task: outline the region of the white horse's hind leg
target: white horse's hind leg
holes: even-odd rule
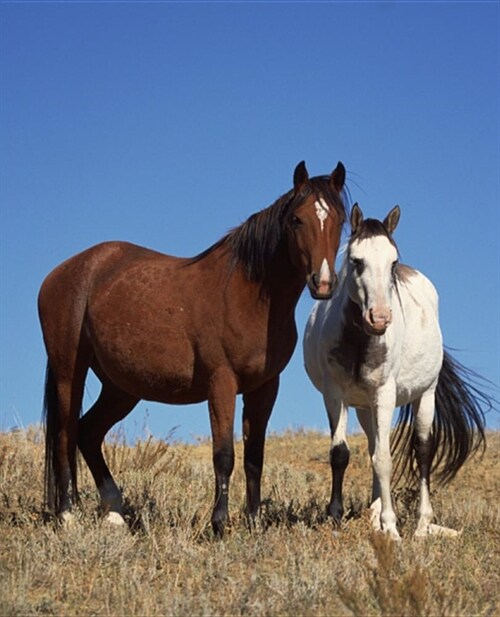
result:
[[[370,520],[373,528],[377,531],[381,530],[380,516],[381,512],[381,494],[379,480],[372,465],[372,492],[370,506]],[[358,420],[367,437],[370,459],[371,461],[375,450],[375,436],[374,417],[372,413],[369,409],[364,409],[356,408],[356,412]]]
[[[423,536],[432,533],[431,524],[434,515],[430,499],[430,470],[432,463],[431,453],[432,439],[431,432],[434,415],[435,399],[434,389],[424,394],[421,398],[413,402],[413,412],[415,417],[416,429],[416,442],[415,446],[417,462],[420,476],[420,492],[419,519],[416,531],[414,536]]]
[[[348,409],[336,391],[324,388],[324,400],[328,415],[331,433],[330,463],[332,472],[332,490],[330,503],[328,507],[328,513],[338,525],[343,517],[343,504],[342,489],[344,474],[349,462],[349,450],[346,439],[347,421],[347,415]]]
[[[434,516],[430,498],[430,471],[432,464],[432,427],[435,410],[435,390],[433,389],[424,394],[421,398],[412,403],[413,411],[415,418],[416,438],[415,449],[420,478],[420,493],[419,516],[415,537],[424,537],[430,535],[437,535],[445,537],[458,537],[462,532],[432,523]]]

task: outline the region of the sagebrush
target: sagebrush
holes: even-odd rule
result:
[[[324,435],[303,431],[269,436],[264,470],[262,514],[256,528],[248,529],[243,511],[245,489],[241,458],[242,444],[237,442],[237,461],[230,490],[230,527],[223,541],[213,539],[210,522],[213,494],[213,477],[210,442],[188,445],[148,437],[129,447],[119,432],[106,442],[106,457],[125,495],[127,529],[111,528],[100,522],[96,490],[84,464],[80,468],[82,505],[73,528],[60,528],[43,510],[43,438],[39,428],[22,431],[0,434],[0,615],[309,615],[314,616],[497,615],[500,580],[498,495],[500,486],[499,433],[489,433],[486,456],[469,462],[449,488],[436,490],[432,501],[440,524],[464,531],[457,539],[435,537],[414,541],[416,493],[401,486],[395,489],[395,500],[403,541],[398,545],[371,531],[366,511],[370,494],[371,471],[363,436],[351,437],[351,460],[345,482],[346,516],[342,529],[335,529],[325,515],[330,490],[329,439]]]

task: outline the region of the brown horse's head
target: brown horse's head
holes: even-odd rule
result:
[[[290,282],[290,275],[296,279],[290,287],[291,292],[296,294],[298,283],[307,284],[313,297],[319,299],[330,298],[337,283],[334,265],[346,212],[341,196],[346,174],[344,166],[339,162],[332,174],[310,178],[303,161],[297,165],[294,174],[294,188],[277,199],[274,204],[252,215],[241,225],[230,232],[207,250],[192,259],[191,264],[221,248],[230,250],[231,258],[230,273],[240,267],[247,279],[260,285],[262,293],[266,295],[276,288],[276,283],[280,279]]]
[[[303,272],[312,297],[316,299],[328,299],[337,285],[337,277],[334,264],[340,241],[342,226],[345,220],[345,210],[340,194],[344,187],[346,170],[340,161],[330,176],[309,178],[305,163],[301,162],[297,166],[294,173],[294,207],[290,209],[288,229],[288,243],[291,262]]]

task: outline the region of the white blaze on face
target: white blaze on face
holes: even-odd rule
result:
[[[331,272],[327,261],[324,257],[321,267],[319,275],[320,285],[321,283],[325,283],[327,284],[331,282]]]
[[[384,310],[389,308],[391,303],[391,292],[392,278],[391,273],[392,265],[398,258],[397,250],[387,237],[380,235],[353,242],[350,251],[350,260],[363,262],[363,270],[358,274],[354,269],[354,277],[359,296],[363,303],[365,309],[371,309]]]
[[[328,216],[329,211],[329,207],[325,200],[321,197],[318,201],[315,202],[315,206],[316,214],[320,222],[321,228],[322,232],[324,228],[324,222]]]

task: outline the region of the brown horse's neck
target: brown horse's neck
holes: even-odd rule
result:
[[[267,315],[267,327],[279,331],[284,327],[295,328],[295,309],[306,283],[306,274],[300,272],[291,262],[286,248],[279,247],[269,264],[265,279],[259,283],[255,283],[255,302]]]
[[[222,244],[213,250],[196,263],[208,272],[218,272],[221,278],[214,288],[221,289],[228,300],[232,303],[243,304],[247,312],[255,314],[256,309],[260,315],[262,310],[270,312],[273,320],[287,320],[294,316],[295,308],[306,283],[305,273],[300,272],[291,262],[286,245],[283,241],[277,248],[267,265],[265,273],[261,280],[250,280],[243,263],[235,263],[228,247]]]
[[[300,271],[291,262],[286,246],[279,246],[270,265],[268,275],[263,283],[261,287],[261,293],[266,295],[274,308],[283,312],[283,315],[294,316],[295,309],[306,283],[305,273]]]

